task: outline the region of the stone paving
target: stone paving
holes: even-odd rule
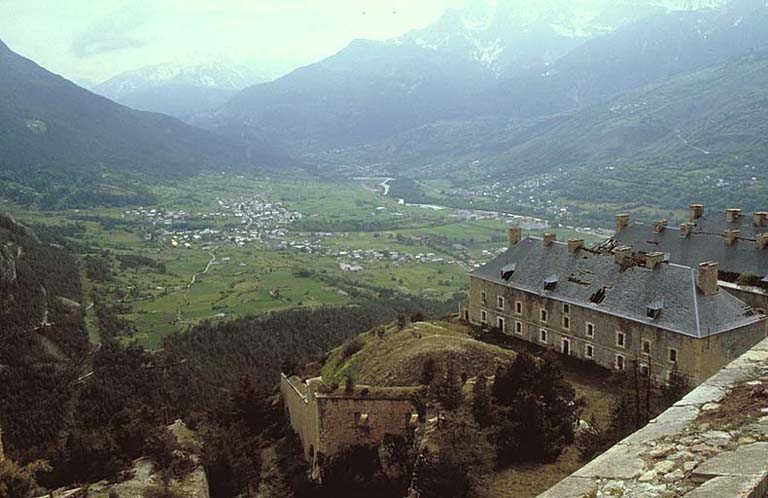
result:
[[[588,464],[537,498],[766,498],[768,494],[768,339],[766,339],[697,388],[638,432],[634,433]],[[760,397],[734,416],[729,395],[746,388],[762,394],[764,385],[766,401]],[[754,406],[763,402],[766,406]]]

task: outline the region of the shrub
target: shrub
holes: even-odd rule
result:
[[[342,361],[346,360],[364,348],[364,342],[359,337],[355,337],[346,343],[343,347],[341,353],[341,359]]]

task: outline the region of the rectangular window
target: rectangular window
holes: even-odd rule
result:
[[[515,304],[515,313],[519,315],[522,315],[522,302],[520,301],[516,301]]]
[[[570,330],[570,317],[566,316],[563,316],[562,319],[562,325],[565,330]]]
[[[650,340],[646,339],[642,339],[642,347],[641,351],[643,355],[650,356],[651,350],[651,344]]]
[[[562,338],[561,343],[561,353],[565,355],[570,355],[571,353],[571,343],[569,339],[567,338]]]
[[[539,339],[541,343],[546,344],[547,344],[548,337],[548,333],[547,330],[543,329],[540,329],[540,334]]]
[[[640,364],[640,371],[642,376],[647,378],[649,375],[649,366],[646,364]]]
[[[625,368],[625,360],[624,356],[620,354],[616,354],[615,361],[615,366],[616,370],[623,371]]]
[[[570,312],[570,304],[566,303],[563,303],[562,308],[562,313],[568,315]]]
[[[485,310],[481,310],[481,323],[487,323],[487,311]]]
[[[500,317],[498,317],[497,320],[497,326],[501,332],[506,332],[505,322],[504,318]]]
[[[523,333],[523,326],[522,322],[518,321],[515,321],[515,333],[518,335],[522,335]]]
[[[668,358],[670,363],[677,363],[678,359],[678,352],[677,350],[673,348],[669,348],[669,353]]]
[[[487,304],[487,295],[485,291],[482,291],[481,294],[481,300],[482,304]]]
[[[498,309],[503,311],[505,307],[505,301],[504,297],[499,296],[498,298],[497,296],[497,307]]]
[[[585,327],[586,337],[590,338],[594,338],[595,334],[595,328],[594,324],[587,322]]]
[[[618,331],[616,333],[616,346],[619,347],[624,348],[626,345],[626,337],[625,333]]]
[[[585,347],[585,357],[588,359],[593,359],[594,357],[594,346],[591,344],[586,344]]]
[[[545,309],[540,309],[540,321],[544,323],[546,323],[548,318],[547,310]]]

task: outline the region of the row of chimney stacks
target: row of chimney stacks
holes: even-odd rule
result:
[[[518,244],[522,239],[522,231],[520,227],[516,226],[508,227],[508,242],[510,248]],[[571,238],[567,240],[569,253],[575,253],[584,247],[585,242],[583,238]],[[542,244],[546,247],[551,246],[557,239],[556,234],[548,232],[543,235]]]

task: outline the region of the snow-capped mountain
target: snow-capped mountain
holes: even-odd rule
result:
[[[448,11],[435,22],[425,28],[412,31],[390,42],[397,44],[415,44],[425,48],[448,53],[452,56],[469,58],[481,63],[499,77],[525,72],[552,62],[587,40],[612,32],[621,27],[649,16],[673,10],[695,10],[720,7],[726,0],[573,0],[566,2],[559,0],[492,0],[475,3],[465,9]]]
[[[183,119],[222,105],[240,89],[269,79],[266,74],[243,65],[218,57],[218,58],[153,65],[120,74],[94,87],[93,91],[135,109],[164,113]]]
[[[266,75],[240,64],[221,58],[198,61],[172,62],[148,66],[135,70],[122,73],[96,86],[93,90],[110,98],[117,99],[134,92],[169,84],[180,85],[187,85],[202,88],[211,88],[225,90],[239,90],[246,87],[267,80]]]

